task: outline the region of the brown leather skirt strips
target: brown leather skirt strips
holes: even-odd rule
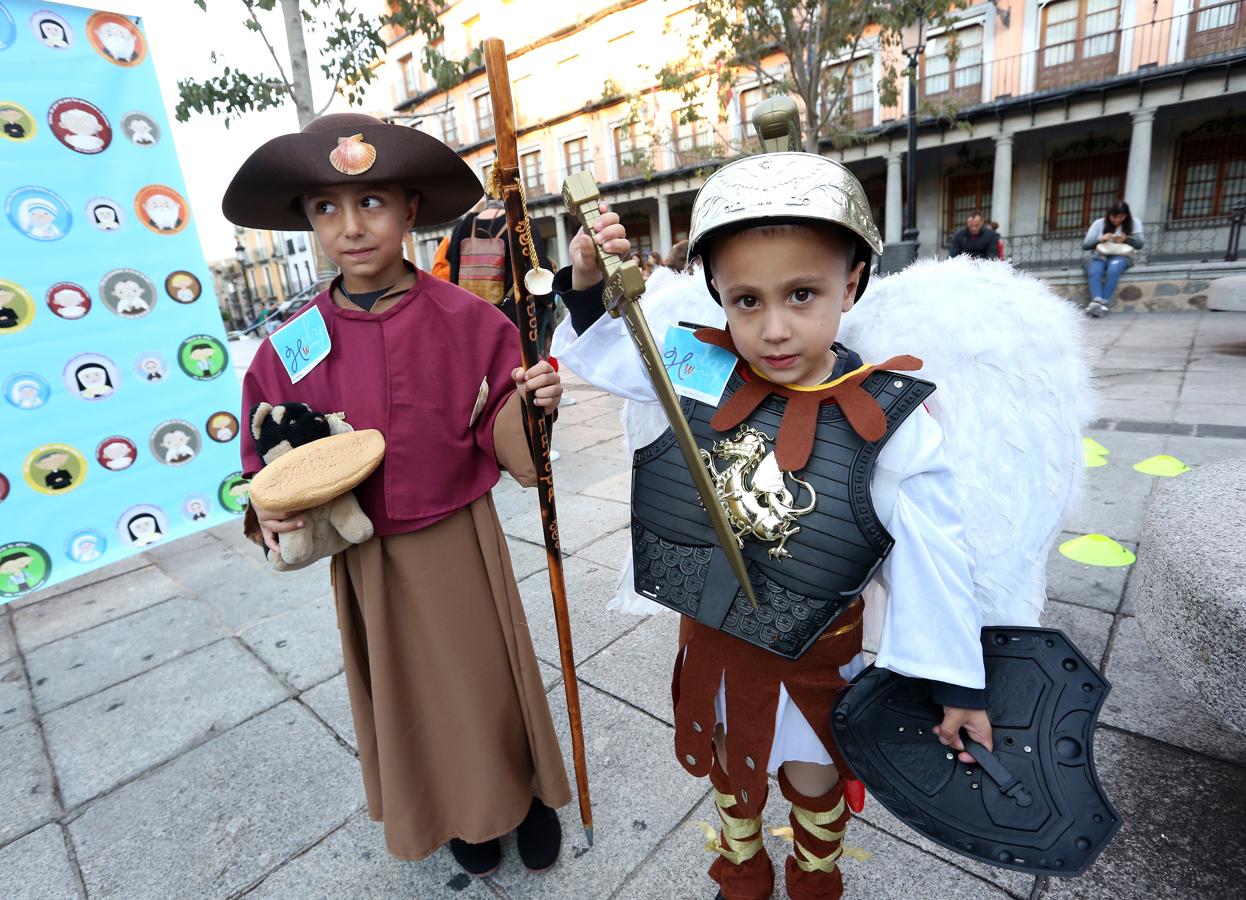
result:
[[[830,730],[829,716],[845,682],[839,670],[861,651],[863,602],[858,600],[833,622],[831,628],[798,660],[785,659],[685,617],[681,619],[680,644],[674,668],[672,687],[675,715],[675,748],[680,763],[692,776],[707,777],[715,751],[712,740],[717,718],[714,699],[725,680],[727,720],[726,743],[728,778],[744,818],[760,816],[767,794],[767,768],[773,739],[781,684],[824,745],[841,774],[848,772]]]

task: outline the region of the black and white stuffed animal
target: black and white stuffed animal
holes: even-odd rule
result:
[[[302,568],[318,559],[338,553],[351,545],[365,542],[373,536],[373,525],[361,508],[353,492],[349,490],[310,510],[304,518],[305,527],[279,535],[280,554],[268,553],[269,561],[276,570],[285,571]],[[266,465],[296,448],[323,438],[354,431],[341,414],[320,414],[303,403],[287,403],[275,406],[262,401],[253,408],[250,418],[250,432],[258,454]],[[289,485],[286,494],[296,497],[299,485]]]

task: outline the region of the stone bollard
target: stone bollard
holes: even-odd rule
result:
[[[1238,731],[1246,731],[1246,458],[1202,466],[1157,490],[1147,509],[1134,572],[1136,615],[1149,645],[1176,680],[1217,718]]]

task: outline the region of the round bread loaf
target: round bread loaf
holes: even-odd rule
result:
[[[283,513],[315,508],[354,488],[378,467],[384,455],[386,441],[379,430],[369,429],[328,436],[296,448],[282,455],[259,471],[251,481],[250,499],[265,511]]]

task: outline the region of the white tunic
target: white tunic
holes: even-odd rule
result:
[[[901,674],[980,689],[986,686],[980,641],[981,621],[963,543],[963,524],[943,448],[943,431],[924,408],[919,408],[898,427],[877,458],[871,488],[875,511],[896,543],[881,567],[879,591],[870,591],[866,625],[881,618],[876,664]],[[568,316],[555,333],[553,352],[559,362],[596,387],[638,403],[656,403],[656,395],[622,318],[603,316],[581,335],[576,334]],[[781,687],[769,767],[772,771],[787,760],[831,764],[830,756],[799,709]],[[845,678],[852,678],[864,665],[860,657],[840,669]],[[717,706],[719,722],[726,728],[725,692],[720,688]],[[885,592],[885,611],[872,600]]]

